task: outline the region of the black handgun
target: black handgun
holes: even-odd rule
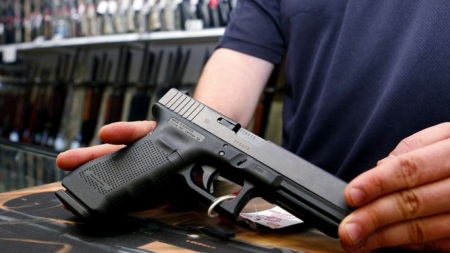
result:
[[[241,186],[235,198],[219,203],[214,210],[227,218],[236,220],[244,207],[253,198],[260,197],[283,208],[292,214],[304,220],[329,236],[336,237],[338,225],[350,211],[343,198],[345,182],[278,146],[257,136],[246,130],[239,124],[176,89],[170,89],[152,108],[152,113],[158,123],[153,131],[141,139],[120,150],[86,163],[70,173],[61,181],[66,190],[57,190],[56,195],[71,212],[84,219],[95,219],[113,214],[125,213],[137,204],[143,202],[162,203],[170,194],[182,194],[181,184],[199,194],[193,194],[211,203],[217,199],[210,190],[207,182],[198,183],[202,166],[211,167],[217,172],[207,178],[217,178],[218,175]]]

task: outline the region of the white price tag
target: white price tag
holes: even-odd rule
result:
[[[284,228],[293,225],[303,223],[303,221],[294,216],[278,206],[274,207],[274,208],[262,211],[250,213],[241,213],[240,216],[255,223],[274,229]]]

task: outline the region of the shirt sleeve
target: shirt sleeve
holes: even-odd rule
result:
[[[275,0],[238,0],[236,6],[231,13],[230,21],[223,36],[220,41],[218,47],[231,49],[263,59],[276,64],[281,62],[285,49],[285,45],[280,26],[280,10],[279,1]]]

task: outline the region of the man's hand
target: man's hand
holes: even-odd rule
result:
[[[59,154],[56,160],[57,165],[60,169],[67,170],[72,170],[89,161],[99,157],[118,150],[124,147],[126,144],[131,143],[143,137],[154,129],[157,123],[153,121],[140,121],[138,122],[118,122],[103,126],[99,132],[99,137],[105,144],[89,147],[70,150]]]
[[[343,220],[339,228],[339,234],[343,248],[350,252],[363,252],[378,248],[393,247],[401,247],[416,250],[439,251],[450,252],[450,123],[445,123],[421,131],[403,140],[392,152],[388,157],[380,161],[376,167],[362,174],[349,183],[345,193],[346,201],[357,209]]]

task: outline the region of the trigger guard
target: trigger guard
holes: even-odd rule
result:
[[[199,167],[197,166],[199,165],[193,165],[177,172],[179,174],[184,177],[185,180],[188,185],[188,187],[199,194],[204,198],[212,202],[214,200],[214,196],[208,192],[207,192],[205,187],[203,185],[203,175],[201,175],[202,177],[200,181],[199,179],[199,175],[194,175],[194,174]]]
[[[237,195],[232,199],[218,203],[215,211],[229,219],[234,221],[238,220],[240,213],[247,203],[252,199],[256,197],[260,196],[254,185],[247,181],[244,181],[241,189]],[[202,184],[198,185],[193,181],[196,181],[192,176],[196,169],[198,169],[198,165],[194,165],[177,172],[185,178],[186,182],[190,188],[199,194],[205,199],[210,202],[207,204],[210,205],[215,202],[217,198],[205,189]],[[215,175],[208,178],[210,179],[220,175],[216,172],[210,175]]]
[[[217,207],[221,209],[226,211],[226,214],[231,215],[231,219],[235,221],[238,220],[239,215],[247,203],[252,199],[256,197],[260,196],[254,185],[247,181],[244,181],[241,189],[238,193],[234,198],[227,201],[223,201],[218,204]]]

